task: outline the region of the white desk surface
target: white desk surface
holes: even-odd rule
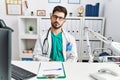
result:
[[[66,78],[64,79],[56,79],[59,80],[95,80],[93,79],[88,75],[91,73],[97,73],[99,69],[103,68],[107,68],[116,72],[120,75],[120,68],[117,64],[111,63],[83,63],[79,62],[77,63],[64,63],[64,66],[66,74]],[[14,64],[25,69],[37,74],[38,69],[39,65],[39,62],[35,61],[12,61],[12,64]],[[109,77],[110,78],[109,80],[120,80],[120,76],[118,77],[116,77],[112,75],[108,74],[104,74],[104,75]],[[37,80],[37,78],[35,77],[32,78],[28,80]],[[54,80],[56,80],[55,78]],[[107,80],[109,79],[105,79]]]

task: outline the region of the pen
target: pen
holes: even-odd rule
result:
[[[62,70],[62,68],[58,68],[56,69],[46,69],[43,71],[47,71],[58,70]]]

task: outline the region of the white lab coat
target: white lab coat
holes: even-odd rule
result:
[[[77,62],[78,56],[77,55],[77,51],[76,42],[74,37],[63,30],[62,36],[63,46],[63,54],[65,62],[68,61],[73,62]],[[39,35],[34,49],[33,54],[33,58],[34,60],[45,61],[49,61],[50,59],[51,45],[51,31],[49,31],[48,40],[48,44],[49,46],[47,55],[45,57],[42,53],[42,50],[43,42],[46,37],[47,33],[46,34],[41,36],[42,35]],[[66,46],[69,41],[72,45],[72,47],[71,51],[66,51]]]

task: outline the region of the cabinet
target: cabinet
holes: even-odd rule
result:
[[[82,56],[80,60],[88,60],[89,59],[88,50],[88,45],[86,39],[84,28],[85,27],[87,27],[100,34],[104,36],[105,30],[105,25],[104,27],[105,22],[105,18],[103,17],[84,17],[83,22],[82,32],[81,30],[82,34],[81,32],[82,35],[81,36],[82,39],[81,44],[81,56]],[[103,42],[102,41],[98,39],[94,36],[91,34],[89,34],[89,38],[90,44],[92,50],[92,54],[94,49],[95,50],[97,48],[103,48],[104,46],[103,47]],[[100,54],[98,53],[96,56],[97,56]]]
[[[19,46],[20,60],[32,60],[32,51],[34,48],[36,40],[38,36],[38,34],[43,34],[48,30],[51,25],[50,18],[46,17],[29,16],[19,16],[18,21],[19,37],[18,35],[19,39]],[[77,46],[78,56],[80,61],[82,61],[84,59],[88,59],[87,49],[87,45],[86,40],[84,34],[84,28],[85,26],[89,27],[103,35],[104,33],[104,18],[102,17],[68,17],[66,18],[66,22],[63,26],[63,27],[66,31],[74,36],[76,40]],[[98,47],[102,47],[102,42],[96,39],[91,35],[90,37],[90,41],[91,41],[93,46],[96,47],[96,46]],[[29,33],[29,26],[32,26],[33,28],[33,34]]]
[[[32,52],[37,38],[37,34],[39,33],[38,29],[37,25],[38,27],[38,21],[37,17],[33,17],[29,16],[28,17],[24,16],[20,16],[18,19],[18,25],[19,37],[18,35],[19,39],[19,48],[20,60],[32,60]],[[29,33],[29,26],[32,26],[33,28],[33,33],[31,33],[33,34]]]

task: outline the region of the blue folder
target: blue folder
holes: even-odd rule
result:
[[[99,3],[95,3],[97,4],[94,6],[90,4],[87,4],[86,7],[85,12],[85,16],[91,16],[98,17],[99,15]]]

